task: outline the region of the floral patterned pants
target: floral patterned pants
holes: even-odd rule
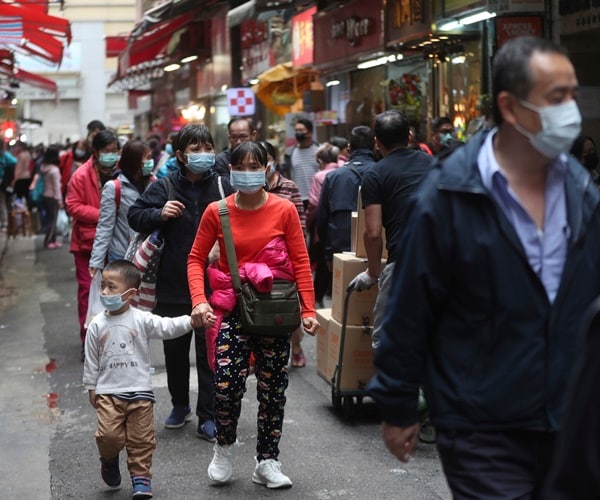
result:
[[[278,456],[286,400],[285,391],[288,385],[288,363],[290,351],[290,336],[266,337],[244,334],[238,315],[233,315],[224,319],[217,337],[215,382],[216,386],[215,413],[215,420],[217,431],[217,440],[220,445],[229,445],[235,443],[237,435],[237,425],[241,410],[241,402],[246,389],[246,382],[249,372],[250,355],[252,351],[256,357],[255,372],[257,380],[257,399],[259,403],[257,422],[257,457],[259,461],[271,458],[275,460]]]

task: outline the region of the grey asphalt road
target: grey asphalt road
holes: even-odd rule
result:
[[[2,499],[123,499],[131,497],[131,488],[126,480],[120,490],[109,492],[100,479],[98,456],[94,440],[95,416],[81,382],[82,369],[76,315],[76,290],[73,261],[66,246],[55,250],[42,250],[39,237],[10,240],[8,253],[0,270],[0,416],[0,488]],[[315,364],[316,339],[306,337],[303,343],[308,361],[306,368],[291,370],[280,458],[285,472],[294,483],[290,490],[272,491],[251,482],[256,431],[256,381],[250,377],[239,426],[239,446],[234,467],[234,479],[229,485],[217,487],[211,485],[205,472],[212,456],[212,445],[195,437],[196,420],[179,430],[166,430],[162,424],[170,409],[160,343],[152,345],[156,397],[155,416],[158,443],[153,466],[154,498],[173,499],[227,498],[232,499],[262,498],[311,499],[372,499],[429,500],[450,498],[435,449],[432,445],[421,445],[410,464],[402,464],[388,454],[381,439],[377,412],[368,401],[356,409],[351,420],[344,419],[332,409],[329,384],[317,375]],[[126,477],[126,457],[121,453],[121,468]],[[0,249],[4,244],[5,234],[0,234]],[[196,391],[194,386],[191,397],[195,404]]]

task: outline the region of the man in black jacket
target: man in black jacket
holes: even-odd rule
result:
[[[568,152],[581,127],[581,118],[574,99],[578,84],[572,64],[561,48],[547,40],[525,36],[508,41],[498,52],[492,65],[496,129],[480,133],[446,159],[443,167],[434,169],[417,189],[407,227],[402,236],[380,342],[375,355],[376,374],[368,389],[382,411],[384,440],[389,450],[403,462],[415,451],[418,432],[417,403],[419,385],[424,384],[431,419],[437,430],[437,444],[443,468],[454,498],[541,498],[541,487],[548,472],[556,434],[566,406],[566,396],[575,358],[581,347],[579,332],[585,309],[600,292],[600,196],[589,175]]]
[[[357,126],[352,129],[350,140],[350,157],[347,163],[341,168],[334,169],[326,176],[322,187],[317,216],[317,230],[319,238],[324,247],[325,260],[330,270],[334,253],[351,250],[351,215],[357,208],[358,191],[363,175],[376,163],[376,158],[373,152],[374,144],[374,137],[372,129],[366,126]]]

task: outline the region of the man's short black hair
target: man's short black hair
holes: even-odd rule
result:
[[[443,117],[438,117],[432,120],[431,127],[432,132],[435,133],[439,132],[442,126],[447,125],[453,126],[452,120],[449,117],[445,116],[441,116]]]
[[[376,137],[387,150],[395,147],[404,147],[408,145],[408,140],[410,124],[409,120],[404,114],[394,110],[388,110],[376,115],[374,125],[374,133]]]
[[[101,121],[97,120],[93,120],[88,123],[87,128],[88,133],[90,133],[97,130],[99,131],[106,130],[105,126]]]
[[[370,127],[366,126],[357,126],[352,129],[350,137],[350,148],[352,152],[359,149],[366,149],[373,150],[374,146],[374,135],[373,131]]]
[[[313,131],[313,125],[312,121],[306,118],[301,118],[297,119],[296,123],[305,126],[305,127],[311,134]]]
[[[253,118],[248,117],[238,117],[240,116],[231,118],[227,125],[227,129],[229,133],[232,124],[241,121],[246,121],[248,124],[250,134],[256,131],[256,129]]]

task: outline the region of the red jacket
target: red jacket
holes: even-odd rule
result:
[[[93,165],[93,156],[74,172],[69,182],[66,199],[66,210],[73,220],[70,252],[84,251],[91,252],[93,245],[96,229],[99,217],[99,212],[101,193],[97,172]]]

